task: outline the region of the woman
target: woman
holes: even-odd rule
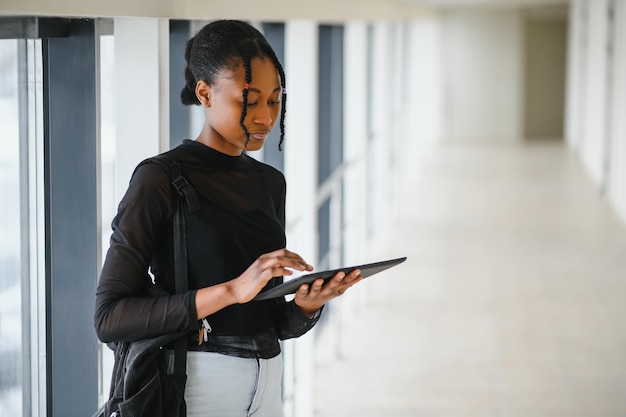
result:
[[[323,305],[360,280],[360,271],[337,275],[325,285],[321,279],[310,285],[301,285],[290,303],[282,299],[251,301],[260,291],[282,282],[282,277],[295,271],[311,271],[312,267],[300,255],[285,249],[285,180],[280,172],[251,158],[244,151],[261,149],[276,121],[280,119],[281,143],[283,139],[285,106],[285,76],[274,52],[260,32],[244,22],[227,20],[210,23],[188,42],[186,53],[186,85],[181,95],[184,104],[199,104],[205,108],[205,124],[195,141],[188,140],[166,154],[179,163],[183,174],[198,193],[202,208],[198,213],[188,213],[187,228],[189,276],[189,291],[182,294],[150,297],[154,287],[149,268],[155,284],[174,294],[172,221],[175,197],[168,175],[156,164],[142,164],[135,172],[112,225],[113,233],[97,291],[95,325],[100,341],[132,341],[185,330],[189,330],[188,377],[185,395],[188,416],[278,416],[282,414],[281,391],[282,363],[279,340],[300,336],[315,326]]]

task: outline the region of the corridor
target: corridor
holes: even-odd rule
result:
[[[420,179],[400,201],[377,258],[408,256],[407,263],[361,283],[366,294],[356,315],[342,326],[339,354],[331,359],[318,359],[315,371],[315,417],[591,417],[625,416],[626,408],[626,226],[619,221],[581,165],[576,155],[560,142],[517,145],[448,145],[438,147],[425,165]]]

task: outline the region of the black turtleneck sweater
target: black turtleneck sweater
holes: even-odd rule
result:
[[[187,214],[189,292],[174,295],[173,235],[172,224],[176,196],[167,173],[157,164],[148,163],[140,166],[133,176],[112,223],[113,232],[110,246],[103,267],[96,295],[95,328],[101,341],[132,341],[169,333],[190,330],[192,340],[199,327],[195,305],[195,294],[197,289],[225,282],[239,276],[261,255],[285,247],[285,197],[286,187],[283,175],[279,171],[244,154],[236,157],[223,154],[195,141],[186,140],[182,145],[165,153],[180,164],[183,174],[196,191],[201,203],[201,211]],[[317,320],[306,317],[296,305],[281,298],[229,306],[206,318],[213,329],[208,338],[220,341],[208,350],[241,356],[273,357],[280,352],[278,340],[300,336],[310,329]],[[272,287],[282,282],[282,278],[275,278],[267,286]]]

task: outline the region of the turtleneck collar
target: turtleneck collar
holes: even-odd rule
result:
[[[214,149],[199,142],[188,139],[183,141],[182,147],[200,159],[212,165],[217,165],[225,168],[238,169],[243,169],[249,165],[250,161],[249,157],[244,153],[238,156],[233,156],[222,153]]]

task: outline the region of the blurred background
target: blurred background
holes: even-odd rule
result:
[[[407,262],[362,283],[328,305],[315,331],[283,344],[285,417],[403,416],[626,416],[626,329],[622,301],[626,286],[626,3],[622,0],[459,0],[265,1],[233,0],[91,1],[1,0],[0,11],[0,416],[89,416],[108,395],[113,354],[96,340],[92,319],[97,278],[110,234],[110,223],[136,163],[197,135],[203,122],[201,109],[182,107],[178,99],[183,83],[185,42],[208,21],[221,18],[247,19],[266,35],[286,69],[288,101],[285,151],[277,151],[277,131],[264,149],[252,155],[284,172],[288,183],[287,218],[288,247],[321,269],[407,256]]]

